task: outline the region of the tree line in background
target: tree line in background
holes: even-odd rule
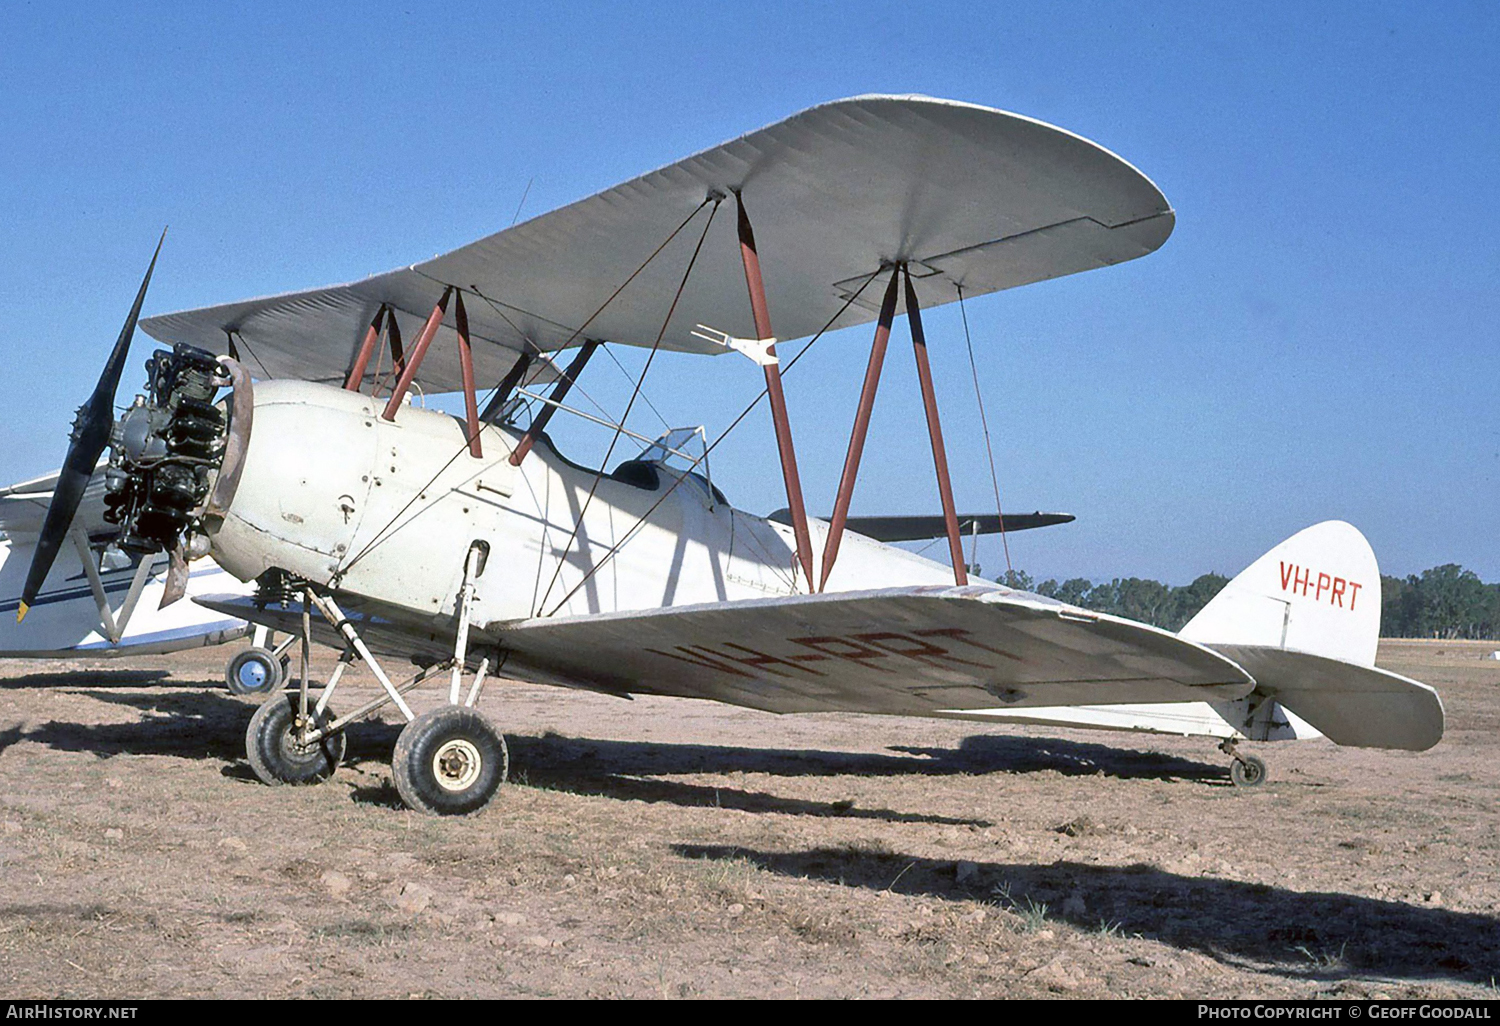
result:
[[[1464,639],[1500,639],[1500,583],[1485,584],[1475,573],[1456,564],[1446,564],[1404,578],[1382,575],[1382,637]],[[1202,575],[1188,585],[1173,587],[1151,579],[1121,578],[1096,584],[1084,578],[1036,582],[1028,573],[1011,570],[1000,578],[1000,583],[1086,608],[1178,631],[1230,581],[1216,572]]]

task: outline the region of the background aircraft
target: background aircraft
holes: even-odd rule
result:
[[[290,639],[273,646],[268,630],[188,601],[161,607],[170,559],[164,554],[130,554],[117,547],[118,526],[104,520],[104,483],[102,470],[90,476],[71,527],[23,625],[12,615],[0,616],[0,658],[106,657],[162,653],[252,638],[251,647],[228,658],[225,683],[238,695],[272,690],[284,681],[285,655]],[[59,476],[56,472],[0,489],[0,614],[18,613],[25,580]],[[206,558],[194,565],[188,578],[186,596],[247,593],[251,590]]]

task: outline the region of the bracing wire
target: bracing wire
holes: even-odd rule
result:
[[[239,337],[240,345],[244,347],[245,351],[251,356],[259,367],[267,380],[273,379],[275,375],[271,375],[263,363],[258,356],[250,346],[242,333],[237,331],[235,332]]]
[[[617,424],[599,471],[595,475],[588,494],[579,511],[572,531],[537,608],[545,605],[583,526],[584,518],[607,468],[611,457],[653,362],[695,266],[721,200],[716,200],[705,223],[703,231],[688,262],[682,278],[640,374],[636,381],[630,398]]]
[[[711,453],[769,394],[769,387],[763,389],[691,464],[681,476],[677,477],[656,501],[625,534],[579,581],[546,616],[555,616],[589,580],[621,551],[633,538],[650,517],[700,464],[706,461]],[[838,310],[781,370],[784,377],[848,309],[883,270],[879,268],[869,274]]]
[[[670,431],[672,426],[643,390],[640,397],[647,405],[666,429]],[[611,349],[607,345],[604,349],[606,354],[625,377],[627,381],[634,381],[631,375]]]
[[[334,576],[335,581],[391,536],[390,530],[406,512],[468,449],[471,441],[466,434],[465,441],[445,463],[370,540],[358,553],[341,566]],[[588,327],[697,215],[709,203],[718,203],[714,196],[707,196],[629,276],[568,338],[559,349],[565,349],[580,337]],[[498,389],[499,382],[487,393],[481,408],[487,405]],[[474,291],[468,288],[459,291]],[[487,297],[479,296],[487,302]]]
[[[1005,556],[1008,573],[1013,571],[1005,526],[993,448],[978,376],[977,368],[961,285],[958,285],[957,291],[971,370],[986,447],[999,523],[999,529]]]
[[[471,285],[470,290],[487,304],[501,318],[510,326],[515,333],[531,346],[539,371],[542,364],[552,370],[561,378],[562,373],[550,357],[536,348],[534,343],[491,297],[487,296],[475,286]],[[582,395],[607,420],[609,416],[608,410],[579,383],[575,381],[570,388]],[[608,353],[607,347],[601,346],[604,351]]]
[[[536,177],[532,176],[529,180],[518,203],[510,225],[513,227],[516,223]]]

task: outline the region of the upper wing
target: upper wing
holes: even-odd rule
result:
[[[922,97],[868,96],[828,103],[422,263],[353,283],[148,318],[141,326],[156,339],[224,352],[226,329],[243,338],[254,362],[273,375],[333,380],[342,374],[380,303],[399,311],[404,337],[413,336],[447,284],[465,288],[479,380],[496,381],[526,341],[544,350],[563,347],[606,300],[708,195],[741,192],[754,225],[777,337],[802,338],[822,328],[866,278],[890,261],[908,260],[924,304],[934,305],[984,293],[1133,259],[1155,250],[1173,230],[1174,214],[1159,190],[1132,166],[1096,144],[1044,123],[980,106]],[[723,352],[689,335],[698,322],[744,337],[755,335],[740,262],[733,210],[718,213],[662,346],[692,352]],[[683,232],[586,328],[589,338],[651,346],[699,235],[692,228]],[[420,377],[430,390],[457,389],[460,379],[451,311]],[[837,328],[874,320],[882,293],[878,279],[837,321]]]
[[[1237,664],[1213,651],[1151,627],[1085,611],[1021,592],[972,586],[899,588],[853,593],[802,596],[576,617],[527,620],[490,633],[507,653],[503,673],[624,693],[652,693],[704,698],[778,712],[843,711],[916,715],[981,708],[1234,699],[1249,693],[1254,682]]]

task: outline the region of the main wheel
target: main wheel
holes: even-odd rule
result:
[[[392,761],[394,781],[402,800],[414,810],[446,815],[466,815],[480,811],[492,800],[508,773],[508,750],[502,734],[480,713],[470,708],[448,705],[424,713],[406,725],[398,736]]]
[[[1259,786],[1267,779],[1267,768],[1265,762],[1257,756],[1246,756],[1237,756],[1231,764],[1230,769],[1231,780],[1236,786],[1247,787]]]
[[[259,707],[251,718],[246,735],[247,756],[252,769],[259,779],[270,785],[318,783],[330,778],[344,756],[347,743],[346,735],[341,731],[307,745],[299,743],[296,738],[297,696],[283,693],[272,697]],[[314,717],[314,726],[322,726],[334,719],[333,712],[326,710],[321,717]]]
[[[231,693],[239,696],[266,694],[276,691],[285,680],[285,664],[271,651],[262,647],[252,647],[236,654],[227,664],[225,676],[227,686]]]

